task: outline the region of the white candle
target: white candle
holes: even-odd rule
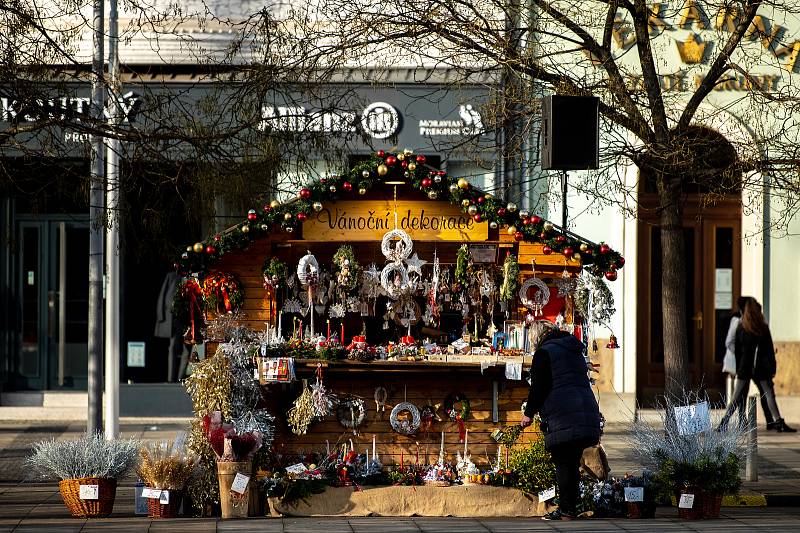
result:
[[[326,446],[327,456],[329,457],[331,452],[330,451],[330,446],[329,441],[330,440],[326,439]]]
[[[372,448],[372,452],[373,460],[375,460],[377,456],[376,455],[376,436],[374,433],[373,437]]]
[[[468,430],[469,429],[465,430],[464,450],[464,458],[466,459],[467,454]]]
[[[282,312],[281,310],[278,314],[278,322],[277,333],[279,339],[282,335]]]
[[[439,462],[443,464],[444,458],[444,442],[445,434],[443,430],[442,432],[442,436],[441,440],[440,453]]]
[[[370,462],[370,461],[369,448],[365,449],[366,461],[367,468],[369,468]]]
[[[354,445],[352,439],[349,440],[350,444],[350,450],[353,451],[354,451]]]

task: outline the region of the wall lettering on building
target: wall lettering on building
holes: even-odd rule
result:
[[[61,98],[22,100],[4,97],[0,97],[0,122],[19,123],[34,123],[46,120],[57,120],[61,121],[72,120],[79,122],[89,118],[91,98],[74,96],[66,97]],[[124,122],[134,122],[142,104],[141,97],[133,92],[129,92],[120,96],[117,100]],[[108,108],[104,112],[104,117],[109,119]]]
[[[774,75],[745,75],[730,71],[722,75],[712,90],[717,92],[758,90],[763,91],[776,91],[782,76]],[[672,91],[677,92],[694,90],[702,84],[704,76],[700,74],[691,75],[684,71],[680,71],[675,73],[658,75],[658,79],[661,89],[666,92]],[[644,90],[644,80],[642,76],[628,76],[626,83],[629,90]]]
[[[395,222],[395,203],[387,201],[343,201],[329,204],[303,225],[303,238],[309,240],[364,240],[381,240],[384,234],[396,227],[405,231],[414,239],[425,240],[457,240],[479,241],[488,239],[488,224],[478,223],[456,206],[443,202],[419,202],[397,201]]]
[[[429,120],[425,119],[419,121],[419,132],[421,136],[461,136],[480,135],[485,133],[485,128],[483,124],[481,115],[471,104],[459,105],[459,120]]]

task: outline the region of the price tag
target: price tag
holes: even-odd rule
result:
[[[681,494],[680,499],[678,504],[678,508],[689,509],[693,508],[695,498],[695,494]]]
[[[98,485],[80,485],[79,492],[79,498],[83,500],[99,500],[99,489]]]
[[[168,490],[163,490],[160,495],[159,498],[159,503],[165,505],[169,504],[169,497],[170,495]]]
[[[145,487],[142,491],[142,497],[152,499],[159,499],[162,491],[158,489],[151,488]]]
[[[242,495],[246,493],[250,477],[241,473],[237,473],[235,477],[231,487],[231,491]]]
[[[544,502],[553,499],[556,495],[556,490],[555,486],[550,488],[540,492],[539,491],[538,498],[540,502]]]
[[[678,406],[674,408],[674,412],[678,434],[686,436],[706,432],[711,430],[711,425],[709,407],[708,403],[704,401],[696,404],[685,406]]]
[[[624,497],[626,502],[643,502],[643,487],[624,487]]]
[[[307,471],[307,467],[302,463],[299,463],[286,467],[286,472],[290,474],[299,475],[304,473]]]

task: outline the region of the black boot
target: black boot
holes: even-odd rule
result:
[[[783,419],[780,419],[775,423],[778,424],[777,431],[780,432],[794,433],[798,431],[797,430],[787,425]]]
[[[771,421],[766,423],[766,430],[771,431],[771,430],[778,431],[779,429],[779,423],[775,421]]]

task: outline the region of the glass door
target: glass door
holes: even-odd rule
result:
[[[87,368],[88,270],[88,253],[89,241],[88,224],[79,220],[20,220],[17,225],[19,252],[16,265],[16,282],[19,306],[19,349],[13,359],[11,385],[18,390],[67,389],[85,389]]]

